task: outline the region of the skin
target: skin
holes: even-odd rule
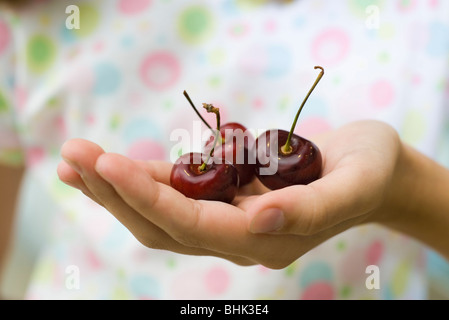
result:
[[[6,261],[8,257],[10,244],[14,227],[14,219],[21,181],[25,170],[24,167],[16,167],[0,165],[0,275],[1,275]],[[2,298],[0,292],[0,299]]]
[[[449,258],[449,242],[446,237],[449,226],[449,202],[445,190],[449,190],[449,171],[423,155],[401,142],[395,130],[383,123],[375,121],[362,121],[349,124],[335,131],[313,139],[323,153],[323,177],[307,186],[294,186],[270,192],[256,180],[242,190],[232,205],[211,201],[197,201],[187,198],[169,186],[171,163],[133,161],[121,155],[105,152],[97,145],[89,141],[77,139],[67,141],[62,148],[61,154],[64,160],[58,165],[58,173],[61,180],[78,189],[108,210],[145,246],[190,255],[207,255],[220,257],[241,265],[261,264],[269,268],[277,269],[284,268],[313,248],[333,236],[355,226],[368,223],[374,223],[403,232],[440,252],[444,257]]]

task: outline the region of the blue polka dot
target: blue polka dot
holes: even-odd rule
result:
[[[291,65],[292,59],[291,54],[289,50],[282,46],[270,46],[267,50],[267,64],[265,74],[270,77],[278,77],[283,75],[291,69]]]
[[[300,28],[304,26],[306,21],[306,18],[303,16],[302,15],[295,17],[293,20],[293,26],[297,28]]]
[[[132,277],[129,283],[130,288],[131,292],[139,298],[149,298],[154,299],[160,297],[160,287],[159,283],[155,278],[145,275],[137,275]]]
[[[108,250],[113,250],[115,251],[123,245],[129,240],[129,236],[130,234],[128,229],[121,224],[117,222],[113,226],[110,231],[105,238],[103,244],[104,248]]]
[[[95,66],[94,70],[96,79],[95,80],[95,84],[93,90],[94,93],[98,95],[105,95],[113,93],[119,88],[121,81],[121,76],[119,71],[114,65],[104,62],[106,63],[101,63]]]
[[[430,25],[430,37],[428,46],[427,50],[430,55],[435,56],[441,56],[446,54],[449,49],[449,39],[447,36],[449,33],[449,26],[446,25],[440,22],[435,22]]]
[[[61,29],[61,38],[63,43],[65,44],[69,44],[74,43],[77,39],[73,29],[68,29],[66,26],[65,21]]]
[[[313,116],[328,117],[329,113],[328,106],[326,102],[322,97],[316,96],[315,97],[311,96],[307,102],[307,107],[302,110],[301,117],[306,118],[304,117]],[[295,105],[297,109],[303,101],[299,98]]]
[[[134,119],[128,123],[125,127],[123,134],[124,139],[127,144],[131,144],[137,140],[145,138],[150,138],[154,140],[162,140],[162,135],[161,130],[158,124],[148,119],[144,118],[140,118],[138,119]]]
[[[302,273],[300,277],[300,285],[303,289],[312,283],[319,281],[323,281],[332,282],[333,278],[333,273],[331,267],[327,264],[323,262],[318,261],[314,261],[307,265]]]
[[[236,1],[234,0],[227,0],[222,3],[222,8],[225,13],[229,15],[233,15],[238,13],[239,11],[238,7],[236,5]]]
[[[121,41],[121,45],[125,48],[130,48],[134,46],[135,40],[133,36],[129,35],[126,35],[122,37]]]

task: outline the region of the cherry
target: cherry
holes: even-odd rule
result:
[[[224,124],[220,128],[220,138],[218,142],[218,148],[216,145],[214,152],[214,157],[231,162],[238,171],[240,180],[240,186],[243,186],[251,182],[255,177],[255,164],[256,164],[254,152],[253,150],[255,142],[255,138],[248,129],[241,124],[234,122]],[[184,91],[184,95],[187,99],[196,113],[207,127],[212,130],[211,126],[203,118],[194,105],[186,91]],[[205,145],[205,151],[206,153],[210,152],[214,142],[214,136],[212,135]]]
[[[255,168],[256,164],[253,149],[255,142],[254,136],[242,125],[238,123],[233,122],[223,125],[220,129],[221,139],[219,147],[214,150],[214,157],[218,157],[224,160],[230,161],[236,168],[239,174],[240,180],[240,187],[250,183],[255,177]],[[205,150],[209,150],[214,140],[212,136],[205,146]]]
[[[239,176],[236,168],[230,162],[216,161],[212,156],[219,137],[220,121],[219,109],[209,104],[205,104],[204,106],[208,112],[212,112],[216,114],[217,120],[217,129],[213,146],[208,156],[201,153],[188,153],[183,155],[177,160],[173,166],[170,177],[170,183],[172,187],[190,198],[197,200],[213,200],[231,203],[237,194],[239,186]]]
[[[308,184],[316,180],[320,177],[322,168],[322,157],[319,148],[312,142],[293,133],[300,114],[306,102],[324,74],[324,69],[318,66],[314,68],[322,70],[317,79],[307,95],[297,113],[292,126],[290,132],[282,130],[269,130],[260,135],[256,140],[256,150],[257,162],[255,172],[259,180],[268,188],[272,190],[276,190],[293,185]]]

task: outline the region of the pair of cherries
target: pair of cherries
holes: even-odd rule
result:
[[[300,114],[307,100],[324,74],[324,68],[317,66],[321,71],[298,111],[290,131],[280,130],[269,130],[264,132],[256,140],[252,135],[243,125],[236,123],[227,123],[221,127],[219,109],[210,104],[202,104],[208,113],[216,113],[217,127],[215,133],[205,145],[205,153],[188,153],[183,155],[174,163],[171,173],[170,180],[171,186],[188,197],[197,200],[212,200],[230,203],[234,200],[239,188],[250,183],[256,176],[268,189],[275,190],[294,185],[308,184],[318,179],[322,169],[322,159],[320,151],[314,143],[293,133]],[[208,127],[212,130],[197,110],[184,90],[184,94],[198,115]]]

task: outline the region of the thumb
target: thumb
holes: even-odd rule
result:
[[[361,174],[344,170],[337,170],[308,185],[301,185],[293,186],[263,194],[248,208],[247,215],[248,230],[253,233],[274,233],[304,235],[312,235],[346,221],[360,216],[372,210],[376,202],[373,190],[369,188],[369,184],[361,184]]]
[[[310,225],[316,221],[316,216],[320,213],[315,213],[316,210],[312,200],[313,194],[306,186],[296,186],[269,192],[262,195],[254,202],[247,212],[248,228],[250,232],[255,234],[268,233],[280,233],[307,234],[311,233],[311,229]]]

